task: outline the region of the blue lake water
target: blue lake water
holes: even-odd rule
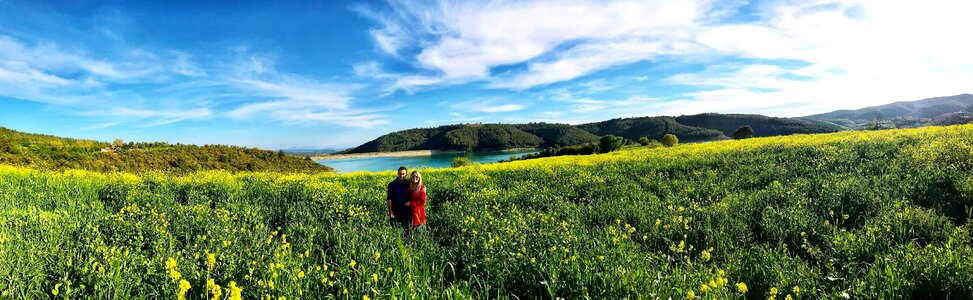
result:
[[[346,173],[360,171],[379,171],[394,170],[401,166],[405,166],[410,169],[417,168],[437,168],[450,167],[455,157],[463,156],[468,157],[471,161],[481,163],[494,163],[500,160],[507,160],[512,156],[519,156],[530,153],[538,153],[538,151],[530,150],[531,151],[507,152],[500,151],[492,152],[459,152],[437,153],[425,156],[391,157],[374,157],[337,159],[315,160],[319,163],[336,169],[338,173]]]

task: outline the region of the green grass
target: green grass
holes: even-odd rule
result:
[[[428,228],[407,241],[385,221],[384,185],[394,177],[390,172],[335,175],[206,172],[177,177],[160,173],[144,174],[39,171],[20,167],[0,168],[0,299],[31,299],[56,297],[209,299],[218,284],[221,299],[230,297],[230,281],[242,288],[242,298],[440,299],[489,298],[647,298],[786,299],[852,298],[857,299],[970,299],[973,295],[973,244],[970,233],[973,194],[973,125],[918,129],[762,138],[650,149],[636,148],[600,155],[549,158],[423,172],[429,188]],[[182,279],[191,286],[183,295],[178,290]]]

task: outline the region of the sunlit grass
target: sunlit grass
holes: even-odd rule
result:
[[[384,185],[394,177],[393,172],[309,175],[304,174],[201,172],[183,176],[76,171],[52,172],[0,165],[0,298],[124,298],[257,299],[340,298],[344,299],[431,298],[755,298],[968,298],[973,297],[973,265],[970,234],[973,194],[973,125],[748,139],[662,148],[635,148],[601,155],[556,157],[450,169],[424,170],[429,192],[428,227],[403,241],[401,230],[387,226]]]

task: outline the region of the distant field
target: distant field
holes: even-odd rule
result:
[[[307,174],[204,172],[175,177],[161,173],[141,175],[79,171],[41,171],[0,165],[0,298],[168,298],[205,299],[312,298],[371,299],[505,298],[786,299],[850,298],[855,299],[973,299],[973,170],[973,125],[958,126],[761,138],[650,149],[641,148],[591,156],[568,156],[423,172],[429,188],[429,229],[404,242],[400,230],[388,227],[383,190],[393,173]]]

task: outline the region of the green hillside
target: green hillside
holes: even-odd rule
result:
[[[676,135],[680,141],[689,142],[718,140],[727,138],[723,133],[717,130],[707,128],[688,126],[680,123],[672,117],[640,117],[636,118],[621,118],[598,122],[578,125],[578,127],[599,136],[610,135],[622,136],[629,139],[636,140],[643,136],[658,140],[667,133]]]
[[[202,172],[185,175],[42,171],[23,167],[0,166],[0,283],[0,299],[102,298],[219,299],[644,299],[972,299],[973,287],[973,125],[896,130],[858,131],[712,142],[664,148],[632,148],[606,154],[558,157],[460,168],[423,170],[428,189],[427,224],[408,238],[389,224],[384,192],[394,173],[306,174]]]
[[[676,122],[689,126],[699,127],[713,129],[721,131],[726,136],[731,137],[736,129],[747,125],[753,128],[755,137],[773,136],[810,133],[826,133],[844,130],[845,128],[828,122],[799,118],[781,118],[752,114],[726,114],[707,113],[701,114],[680,116],[675,118]]]
[[[840,131],[842,127],[828,122],[796,118],[777,118],[758,115],[724,114],[701,114],[689,116],[621,118],[577,125],[548,123],[508,124],[469,124],[449,125],[432,128],[420,128],[398,131],[387,134],[345,152],[350,153],[379,152],[417,150],[465,150],[469,151],[520,148],[544,148],[575,145],[597,142],[601,136],[614,135],[636,140],[642,137],[657,139],[668,133],[675,134],[681,141],[688,142],[709,141],[727,139],[739,126],[748,125],[753,127],[757,136],[769,136],[805,133],[822,133]]]
[[[31,167],[50,170],[78,169],[98,171],[117,171],[132,172],[159,171],[184,173],[205,170],[298,172],[329,172],[333,170],[307,159],[285,155],[281,152],[234,146],[214,145],[197,146],[193,145],[158,143],[126,143],[113,149],[109,143],[90,140],[72,139],[47,135],[24,133],[0,127],[0,164]]]
[[[348,151],[350,153],[420,150],[492,150],[518,148],[527,148],[548,147],[556,145],[570,145],[597,141],[599,137],[585,131],[566,124],[534,123],[527,124],[473,124],[451,125],[429,128],[410,129],[387,134]]]

